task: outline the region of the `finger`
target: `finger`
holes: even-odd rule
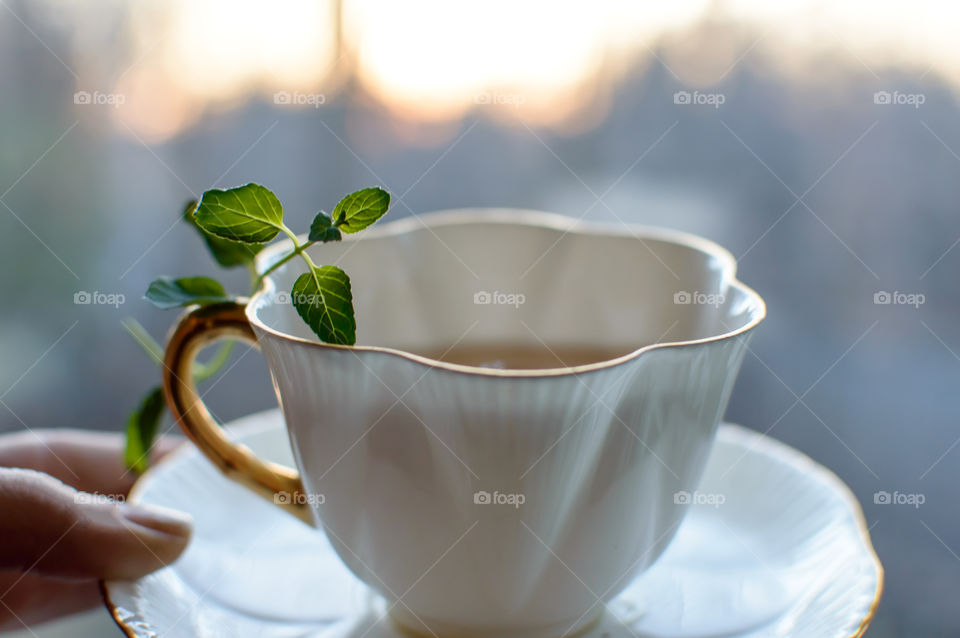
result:
[[[29,628],[38,623],[97,607],[104,603],[97,581],[92,580],[78,581],[59,580],[47,578],[34,574],[5,573],[0,576],[0,632]]]
[[[30,470],[16,469],[0,469],[0,539],[0,570],[18,570],[71,578],[135,579],[170,563],[180,555],[187,545],[192,527],[189,515],[153,506],[112,503],[72,489],[50,476]]]
[[[126,467],[123,460],[124,439],[120,434],[63,429],[47,429],[43,430],[26,430],[0,436],[0,466],[32,469],[46,473],[79,490],[116,497],[126,495],[138,475]],[[155,461],[168,453],[186,440],[180,437],[160,437],[151,450],[151,458]]]

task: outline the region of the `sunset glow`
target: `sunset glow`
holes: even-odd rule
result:
[[[402,3],[379,0],[345,0],[341,14],[342,38],[338,38],[337,7],[333,1],[283,0],[265,5],[248,0],[177,0],[161,14],[147,4],[131,6],[130,24],[136,44],[131,68],[115,81],[117,90],[130,98],[115,118],[149,139],[164,139],[188,126],[209,109],[231,108],[258,94],[268,100],[278,91],[311,93],[326,103],[334,99],[346,78],[399,116],[429,121],[453,120],[479,108],[488,117],[556,124],[602,105],[584,97],[586,88],[613,84],[626,69],[662,64],[685,85],[706,86],[718,82],[745,57],[802,59],[829,50],[839,66],[878,74],[893,65],[935,72],[960,82],[960,65],[951,27],[960,17],[960,6],[944,3],[879,3],[859,1],[831,5],[802,0],[769,3],[758,0],[736,0],[718,5],[704,0],[658,3],[600,0],[590,3],[491,0],[483,3],[418,0]],[[741,24],[746,36],[699,42],[696,33],[711,21]]]

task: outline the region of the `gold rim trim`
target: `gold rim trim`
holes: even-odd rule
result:
[[[699,339],[650,344],[613,359],[578,366],[538,369],[493,369],[445,362],[397,349],[379,346],[347,346],[330,344],[289,334],[266,325],[257,315],[257,311],[266,303],[265,296],[277,288],[270,276],[264,278],[263,287],[252,296],[247,305],[246,315],[249,322],[263,333],[279,339],[321,349],[388,354],[410,360],[428,367],[458,373],[492,377],[537,378],[583,374],[602,370],[628,362],[650,351],[669,348],[689,347],[727,340],[750,332],[766,318],[766,304],[757,292],[736,278],[737,265],[734,256],[719,244],[692,234],[667,229],[625,224],[616,225],[576,220],[557,214],[526,210],[502,209],[461,209],[436,212],[402,219],[368,230],[362,238],[344,236],[346,242],[364,241],[407,234],[418,230],[477,225],[523,226],[558,231],[564,234],[622,238],[671,244],[683,247],[710,257],[722,263],[728,289],[737,289],[753,302],[752,317],[745,325],[727,332]],[[256,258],[257,270],[262,272],[293,244],[289,238],[263,249]]]
[[[844,499],[854,516],[854,522],[857,527],[863,547],[869,553],[875,568],[877,583],[872,601],[865,615],[854,633],[846,638],[861,638],[866,632],[873,620],[881,602],[885,581],[885,572],[873,545],[862,507],[849,487],[832,471],[796,449],[771,437],[751,431],[767,441],[772,441],[812,464],[835,485],[839,486]],[[133,503],[139,502],[141,493],[147,481],[158,467],[172,462],[193,449],[185,443],[166,456],[163,460],[152,466],[137,479],[129,491],[127,501]],[[128,638],[142,638],[120,618],[117,606],[111,599],[107,582],[101,579],[98,583],[105,606],[115,623]]]

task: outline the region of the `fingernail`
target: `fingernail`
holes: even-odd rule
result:
[[[182,537],[188,537],[193,530],[192,518],[189,514],[160,506],[141,504],[126,504],[120,508],[121,514],[128,521],[147,528],[167,534]]]

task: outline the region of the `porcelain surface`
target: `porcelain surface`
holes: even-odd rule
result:
[[[883,571],[872,549],[857,502],[836,476],[786,445],[737,426],[722,425],[698,488],[690,494],[691,507],[665,554],[642,576],[630,578],[624,590],[604,605],[599,623],[581,634],[587,638],[784,638],[858,637],[865,629],[879,599]],[[108,582],[104,586],[108,607],[126,634],[139,638],[233,638],[252,635],[270,638],[398,638],[402,635],[386,615],[388,603],[346,569],[327,538],[224,477],[195,449],[187,445],[148,473],[136,485],[130,499],[189,511],[195,520],[195,536],[186,553],[174,565],[135,582]],[[230,429],[236,438],[267,458],[286,463],[293,462],[280,413],[273,411],[244,418]],[[626,559],[617,566],[626,573],[631,567]]]
[[[735,279],[735,261],[725,250],[707,240],[669,231],[578,223],[558,215],[501,209],[433,214],[388,224],[361,239],[312,247],[315,261],[340,265],[352,278],[360,347],[346,349],[314,341],[285,294],[301,271],[297,259],[273,274],[265,291],[253,298],[246,311],[269,367],[315,523],[326,529],[336,552],[351,571],[389,601],[393,615],[415,630],[462,636],[502,635],[505,630],[532,638],[574,633],[597,616],[597,602],[612,598],[663,553],[689,506],[675,497],[696,487],[752,332],[765,314],[762,299]],[[463,342],[496,349],[522,343],[560,352],[567,346],[604,348],[621,356],[571,368],[560,355],[548,370],[496,370],[436,362],[421,355]],[[261,267],[276,257],[280,246],[261,256]]]

